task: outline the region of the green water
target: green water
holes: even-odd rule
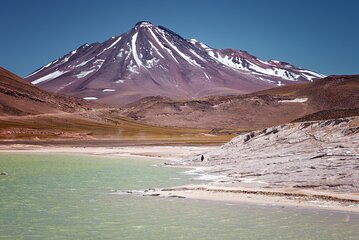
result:
[[[33,154],[0,154],[0,171],[7,171],[10,176],[0,176],[0,239],[328,239],[359,239],[359,214],[292,208],[270,207],[266,206],[190,200],[149,197],[127,196],[112,194],[114,190],[143,189],[150,187],[161,187],[192,183],[191,177],[183,174],[183,170],[177,169],[154,167],[160,161],[148,160],[107,158],[103,157]]]

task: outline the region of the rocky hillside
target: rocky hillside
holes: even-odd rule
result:
[[[169,98],[161,97],[149,97],[128,105],[121,110],[122,114],[141,122],[164,126],[190,126],[200,128],[212,128],[217,132],[226,129],[234,129],[243,130],[258,129],[293,121],[300,118],[304,120],[315,120],[358,115],[359,103],[359,75],[351,76],[332,76],[309,83],[280,87],[267,90],[246,95],[209,97],[196,100],[183,101],[173,100]],[[309,114],[315,114],[307,117],[304,117]]]
[[[136,122],[121,115],[118,109],[113,109],[95,102],[82,100],[74,97],[64,96],[50,93],[33,86],[14,74],[0,67],[0,140],[52,140],[71,139],[84,140],[107,139],[122,141],[141,140],[141,141],[186,142],[192,143],[195,142],[224,142],[226,139],[205,136],[208,130],[180,129],[157,127],[146,124]]]
[[[49,113],[74,112],[98,107],[102,105],[87,102],[78,98],[53,94],[40,89],[27,82],[18,76],[0,67],[0,116],[16,116]]]
[[[202,167],[205,173],[219,176],[220,180],[214,184],[256,188],[290,188],[299,189],[303,188],[344,192],[359,192],[358,178],[359,144],[359,117],[353,117],[328,120],[285,124],[240,135],[216,150],[203,153],[205,158],[202,163],[200,155],[189,158],[180,164]]]

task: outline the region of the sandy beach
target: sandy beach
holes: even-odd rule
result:
[[[162,189],[157,189],[153,185],[154,190],[147,191],[145,196],[168,197],[173,197],[217,201],[222,201],[230,203],[238,203],[243,202],[264,205],[268,205],[318,208],[330,210],[336,210],[354,212],[359,212],[359,193],[337,193],[325,191],[318,191],[310,189],[276,188],[240,187],[230,184],[228,177],[220,173],[215,175],[210,175],[206,174],[203,168],[188,166],[187,167],[191,169],[186,172],[193,175],[195,179],[208,180],[208,184],[171,187]],[[177,162],[183,159],[216,149],[219,146],[137,146],[107,147],[80,147],[58,146],[47,146],[23,144],[15,144],[11,145],[0,145],[0,153],[38,153],[83,154],[114,157],[149,158],[154,158],[163,160],[163,162]],[[186,166],[169,165],[163,165],[166,167],[177,167],[186,168]]]
[[[48,146],[24,144],[20,144],[4,145],[0,144],[0,152],[23,153],[29,152],[34,153],[52,153],[75,154],[83,154],[103,156],[129,157],[146,158],[150,158],[163,159],[165,163],[165,161],[174,161],[198,154],[202,152],[216,149],[219,146],[148,146],[145,145],[141,146],[113,146],[107,147],[99,146],[101,147],[89,146],[72,146],[54,145]]]

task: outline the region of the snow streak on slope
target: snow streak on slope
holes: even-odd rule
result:
[[[47,75],[37,79],[31,82],[33,84],[38,84],[42,82],[54,79],[62,75],[67,72],[62,71],[58,71],[58,70],[56,71],[51,73]]]
[[[171,48],[175,50],[179,55],[189,63],[195,66],[202,67],[198,64],[193,60],[191,58],[187,56],[183,53],[173,44],[167,39],[164,32],[162,30],[161,33],[163,38]]]
[[[118,37],[116,41],[115,41],[108,47],[102,50],[98,55],[98,56],[105,52],[106,51],[110,49],[114,46],[120,41],[122,37]]]
[[[132,37],[131,43],[133,56],[135,61],[138,66],[139,67],[143,66],[143,65],[137,54],[136,43],[138,33],[135,33]]]

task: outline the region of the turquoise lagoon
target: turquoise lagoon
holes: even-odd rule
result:
[[[185,174],[183,169],[156,167],[161,161],[156,160],[132,159],[78,155],[54,154],[2,154],[0,156],[0,172],[6,171],[9,175],[0,177],[0,239],[198,239],[355,239],[359,239],[359,214],[335,211],[246,204],[151,197],[144,197],[112,194],[117,190],[145,189],[151,187],[165,187],[196,182],[193,177]]]

